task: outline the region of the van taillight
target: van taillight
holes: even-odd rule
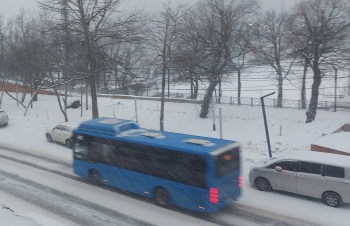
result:
[[[243,176],[238,176],[238,184],[240,188],[243,188],[244,186],[244,180]]]
[[[211,188],[210,191],[210,202],[215,203],[213,204],[218,204],[218,196],[219,198],[218,189],[216,188]]]

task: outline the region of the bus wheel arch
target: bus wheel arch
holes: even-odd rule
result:
[[[99,172],[95,169],[90,169],[88,173],[88,181],[93,184],[98,185],[96,184],[100,184],[100,176]]]
[[[168,192],[162,187],[156,187],[153,192],[153,199],[156,205],[167,208],[168,207],[169,207],[171,203],[170,198],[170,196]]]

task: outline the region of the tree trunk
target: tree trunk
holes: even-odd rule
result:
[[[89,79],[90,83],[90,87],[92,106],[92,118],[94,119],[99,117],[97,101],[97,97],[96,86],[95,82],[93,78],[91,78]]]
[[[276,107],[278,108],[282,108],[283,104],[283,79],[281,74],[279,74],[278,77],[278,90],[277,105]]]
[[[318,69],[314,69],[314,76],[312,88],[312,92],[310,102],[308,111],[306,113],[307,118],[306,119],[306,123],[309,123],[315,120],[318,102],[319,88],[319,87],[321,83],[321,71]]]
[[[301,107],[302,109],[306,109],[306,75],[308,66],[306,62],[305,62],[304,66],[303,75],[302,81],[301,96]]]
[[[207,118],[207,116],[209,112],[210,103],[212,99],[212,96],[216,86],[219,83],[216,81],[210,81],[209,87],[207,89],[206,93],[204,97],[203,102],[201,107],[200,118]]]
[[[197,99],[198,95],[198,88],[199,86],[197,78],[195,81],[194,88],[194,94],[193,99]]]
[[[190,82],[190,99],[194,99],[194,83],[193,85],[194,81],[191,77]]]
[[[241,72],[242,71],[238,70],[238,96],[237,94],[238,98],[238,105],[241,105]]]
[[[222,89],[222,84],[220,79],[219,84],[218,99],[218,103],[221,104]]]
[[[160,130],[163,131],[164,131],[164,105],[165,88],[166,70],[165,63],[165,59],[164,57],[163,64],[164,62],[163,67],[162,81],[161,98],[161,104],[160,121]]]
[[[89,110],[89,106],[88,108],[89,104],[88,97],[89,89],[89,85],[87,81],[86,80],[85,86],[86,98],[85,102],[86,100],[86,111]]]
[[[54,93],[55,92],[57,100],[58,100],[59,107],[61,111],[64,116],[65,123],[66,122],[68,122],[68,118],[66,108],[66,106],[63,108],[61,103],[60,96],[56,88],[53,88]],[[64,101],[63,103],[66,104],[67,98],[67,96],[65,96]]]

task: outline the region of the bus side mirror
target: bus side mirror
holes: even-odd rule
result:
[[[278,166],[276,166],[275,169],[276,171],[281,172],[282,171],[282,167]]]

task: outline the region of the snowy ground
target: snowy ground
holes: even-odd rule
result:
[[[349,225],[348,220],[350,205],[345,205],[341,208],[331,208],[324,205],[321,201],[279,192],[266,193],[258,191],[248,183],[248,169],[252,163],[268,156],[266,138],[262,111],[261,107],[216,105],[216,116],[221,107],[223,117],[222,126],[223,138],[242,142],[242,168],[246,183],[242,196],[238,202],[245,205],[259,208],[279,214],[298,218],[324,225]],[[56,97],[39,95],[39,101],[34,103],[33,108],[29,108],[27,116],[23,116],[25,109],[17,104],[5,94],[1,106],[9,114],[10,122],[7,127],[0,128],[0,144],[12,147],[21,148],[31,152],[38,152],[68,161],[72,161],[72,154],[70,150],[63,146],[56,144],[48,143],[45,138],[45,129],[54,127],[57,123],[65,121],[59,109]],[[321,110],[317,111],[316,122],[305,124],[305,110],[266,108],[272,151],[274,156],[293,151],[309,150],[311,143],[317,140],[325,134],[329,134],[343,125],[350,122],[350,112],[332,112]],[[215,121],[217,130],[213,132],[213,120],[211,115],[206,119],[199,119],[200,105],[191,104],[165,103],[165,130],[171,131],[220,138],[220,124],[217,117]],[[137,120],[141,127],[153,129],[159,129],[159,120],[160,102],[154,101],[137,101],[137,119],[136,117],[134,100],[123,100],[104,98],[99,98],[99,115],[109,117]],[[52,215],[39,208],[31,206],[5,194],[0,192],[0,223],[5,222],[9,225],[42,225],[47,226],[66,225],[63,219]],[[80,109],[68,109],[69,121],[78,122],[91,118],[91,112],[84,110],[82,118]],[[9,207],[13,212],[1,206]]]

